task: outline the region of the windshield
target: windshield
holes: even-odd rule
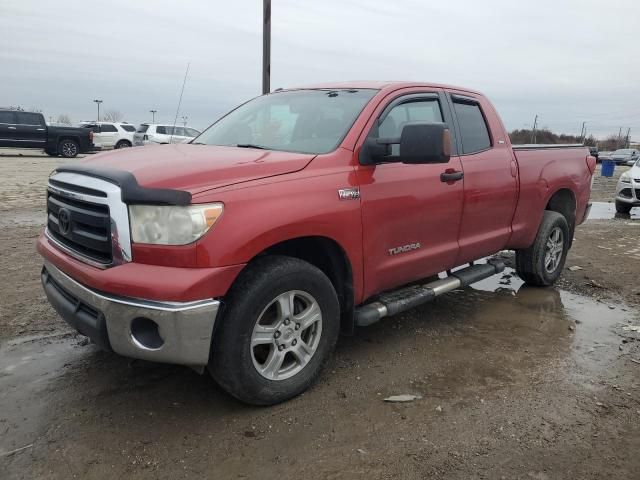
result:
[[[338,146],[361,111],[377,91],[371,89],[345,90],[314,89],[289,91],[265,95],[254,99],[242,105],[219,120],[195,139],[193,143],[199,144],[252,147],[273,150],[318,154],[331,152]]]

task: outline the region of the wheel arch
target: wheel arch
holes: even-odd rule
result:
[[[569,247],[571,247],[576,223],[576,213],[577,203],[575,194],[570,188],[560,188],[551,195],[546,203],[545,210],[553,211],[559,213],[564,216],[569,227],[570,236],[569,237]]]
[[[354,327],[354,286],[352,265],[343,247],[334,239],[324,236],[301,236],[280,241],[264,249],[250,260],[246,268],[250,267],[252,262],[256,259],[268,255],[282,255],[300,259],[313,265],[319,269],[328,277],[335,289],[340,304],[341,318],[341,329],[343,333],[352,334]]]

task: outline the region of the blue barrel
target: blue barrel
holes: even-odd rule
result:
[[[615,167],[615,163],[613,160],[603,159],[601,169],[601,176],[606,177],[612,177],[614,173]]]

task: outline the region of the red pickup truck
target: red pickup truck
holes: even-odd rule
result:
[[[309,387],[326,363],[339,335],[426,302],[442,294],[500,272],[505,266],[490,255],[505,249],[515,249],[517,272],[529,285],[552,285],[561,273],[576,225],[586,219],[595,160],[584,146],[513,146],[492,104],[477,91],[434,84],[365,82],[324,85],[278,91],[253,99],[220,119],[189,144],[153,146],[106,153],[56,169],[48,181],[48,223],[37,244],[44,261],[42,282],[49,301],[68,323],[101,347],[129,357],[187,365],[202,371],[206,367],[223,388],[245,403],[272,404],[289,399]]]

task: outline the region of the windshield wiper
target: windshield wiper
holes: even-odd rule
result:
[[[246,143],[240,143],[242,144],[237,144],[236,147],[241,148],[249,148],[265,150],[269,148],[262,146],[254,144]]]

